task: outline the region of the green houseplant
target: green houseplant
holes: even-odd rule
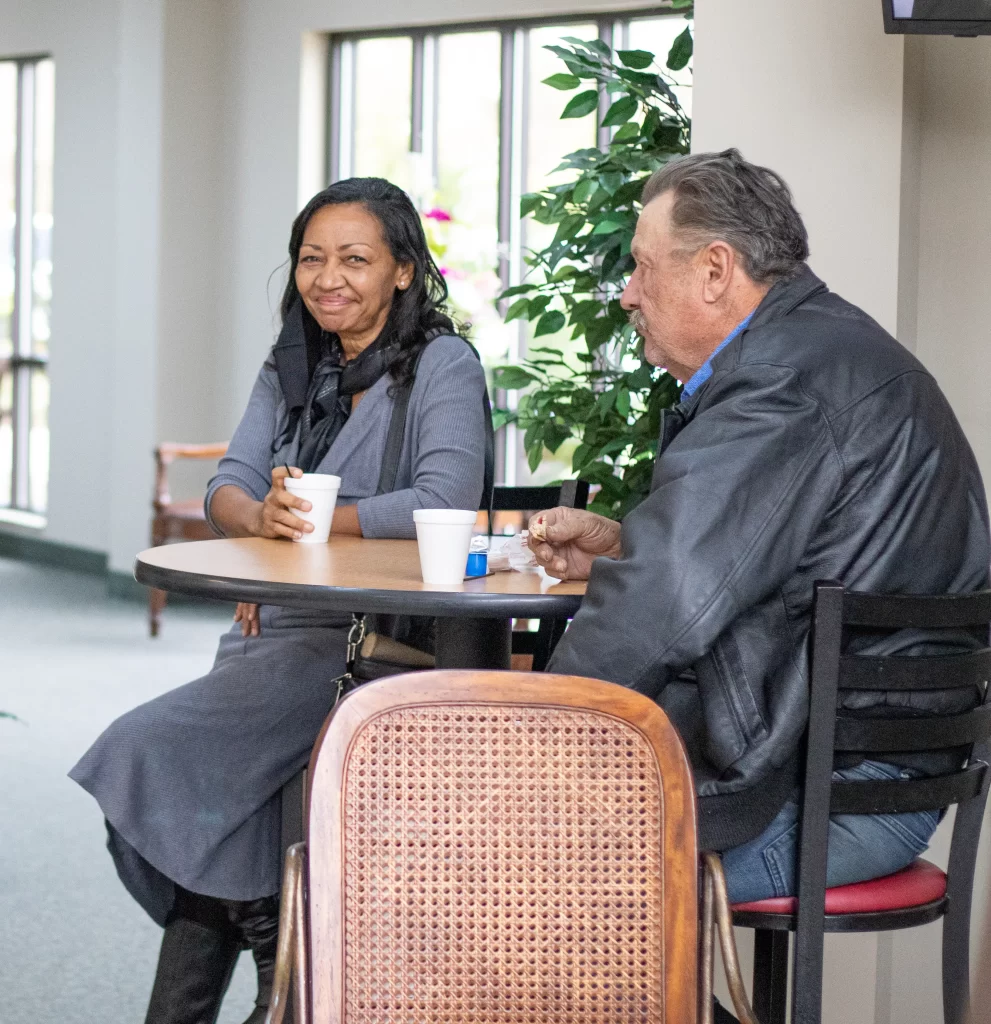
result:
[[[572,456],[572,472],[601,487],[589,508],[601,514],[620,519],[648,493],[662,410],[678,400],[678,382],[642,360],[639,341],[618,301],[625,279],[633,269],[630,251],[642,188],[649,175],[675,156],[689,152],[691,124],[666,72],[683,69],[691,59],[693,43],[690,27],[684,28],[666,57],[666,71],[658,68],[653,54],[640,50],[614,52],[603,41],[565,38],[560,46],[547,47],[563,60],[566,70],[545,80],[548,86],[575,94],[564,108],[562,118],[590,116],[600,108],[600,97],[607,96],[608,106],[600,124],[615,130],[606,149],[582,149],[565,156],[559,169],[574,170],[574,180],[522,197],[521,214],[557,228],[548,247],[527,255],[527,282],[503,291],[500,300],[509,300],[505,321],[524,318],[534,323],[534,343],[522,365],[499,367],[494,382],[497,388],[522,391],[517,410],[497,409],[496,427],[515,421],[521,429],[531,471],[567,441],[578,441]],[[690,8],[690,3],[676,1],[674,6]]]

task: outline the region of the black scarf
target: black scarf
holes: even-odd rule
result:
[[[285,394],[289,412],[289,433],[293,432],[298,421],[300,429],[297,465],[305,472],[314,472],[323,460],[351,414],[353,396],[370,388],[388,371],[388,366],[395,353],[390,341],[391,334],[388,323],[379,338],[352,360],[346,363],[339,338],[332,334],[320,338],[319,356],[304,393]],[[277,361],[291,359],[299,368],[293,375],[297,389],[300,382],[301,358],[308,348],[301,300],[297,299],[277,342],[275,354]]]

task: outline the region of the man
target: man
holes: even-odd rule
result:
[[[558,508],[542,515],[544,539],[530,539],[537,559],[553,576],[590,581],[585,602],[551,659],[549,671],[614,680],[654,698],[677,725],[690,755],[699,798],[701,846],[722,851],[731,899],[741,901],[794,894],[799,743],[808,719],[807,639],[814,581],[835,578],[854,590],[914,593],[966,592],[988,586],[991,546],[983,485],[972,453],[939,387],[925,368],[865,313],[830,292],[807,266],[807,233],[781,177],[729,151],[685,157],[659,170],[647,183],[632,252],[637,265],[621,300],[643,341],[645,358],[685,382],[680,404],[665,414],[650,496],[620,524],[586,512]],[[924,850],[938,820],[934,813],[848,818],[830,826],[828,885],[832,887],[897,871]],[[866,762],[844,770],[844,777],[897,777],[902,771],[941,771],[938,762]]]

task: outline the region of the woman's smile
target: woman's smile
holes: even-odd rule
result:
[[[359,203],[326,205],[313,214],[306,227],[295,272],[295,283],[304,303],[322,329],[337,333],[348,359],[353,358],[378,337],[385,325],[397,290],[407,287],[412,276],[412,266],[398,264],[392,255],[378,219]]]

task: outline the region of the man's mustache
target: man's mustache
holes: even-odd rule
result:
[[[629,322],[637,333],[641,335],[645,335],[647,331],[647,325],[645,317],[640,309],[635,309],[629,312],[628,317]]]

